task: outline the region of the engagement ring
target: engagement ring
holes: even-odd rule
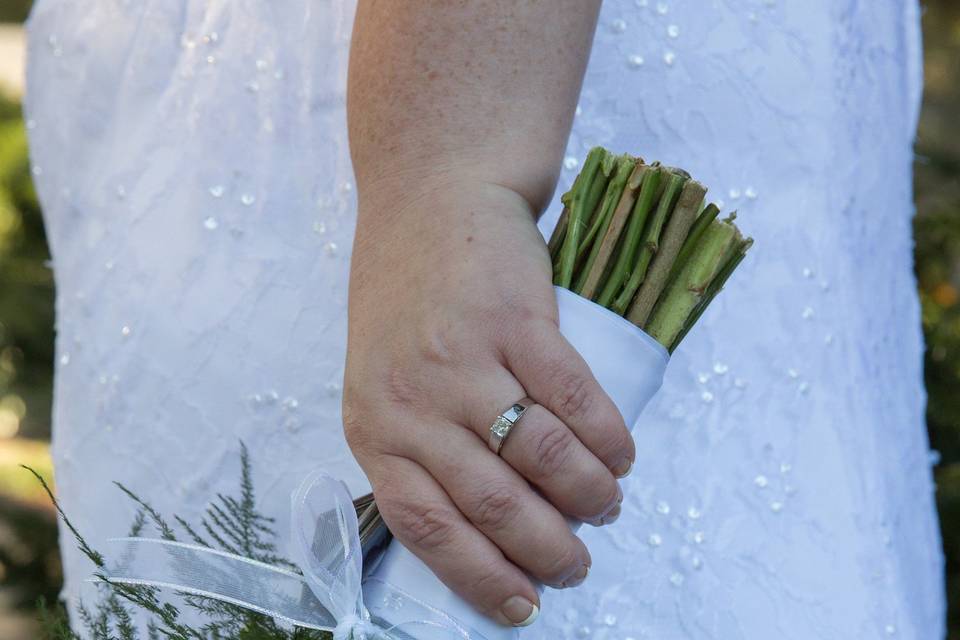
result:
[[[524,398],[514,404],[496,418],[490,429],[490,435],[488,443],[489,447],[495,454],[499,455],[505,441],[507,437],[513,428],[520,420],[529,407],[535,404],[530,398]]]

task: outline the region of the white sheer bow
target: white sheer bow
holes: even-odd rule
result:
[[[291,515],[294,559],[303,575],[248,558],[198,545],[151,538],[119,538],[110,540],[116,561],[104,574],[110,582],[161,587],[231,603],[298,626],[332,632],[335,640],[372,640],[378,638],[417,638],[417,628],[429,627],[431,638],[439,633],[453,640],[485,640],[448,615],[398,588],[378,580],[378,594],[386,591],[394,609],[402,609],[404,621],[388,624],[372,618],[363,598],[363,563],[356,513],[344,483],[316,470],[307,476],[292,496]]]

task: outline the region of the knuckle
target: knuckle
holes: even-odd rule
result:
[[[606,478],[596,478],[589,486],[596,487],[588,508],[587,520],[595,520],[605,515],[617,502],[620,496],[620,491],[618,483],[608,473]]]
[[[535,454],[533,460],[537,467],[537,472],[543,477],[552,477],[562,472],[568,464],[574,449],[575,437],[571,431],[565,427],[552,428],[544,433],[537,443]]]
[[[546,559],[538,577],[542,581],[552,586],[559,586],[577,570],[584,562],[583,555],[575,544],[568,544]]]
[[[542,312],[538,306],[523,298],[510,300],[500,305],[494,310],[486,314],[491,320],[489,326],[495,340],[503,348],[509,352],[522,352],[527,344],[533,343],[544,330],[544,324],[540,319]]]
[[[584,419],[590,412],[594,404],[594,394],[589,381],[579,374],[570,373],[560,376],[555,382],[555,390],[553,394],[552,403],[559,418],[564,421],[579,421]]]
[[[609,465],[618,463],[624,456],[633,457],[635,445],[631,436],[619,412],[611,403],[610,407],[602,410],[599,414],[596,422],[598,435],[597,439],[598,447],[597,455]]]
[[[520,499],[515,490],[507,487],[494,485],[486,488],[478,495],[471,511],[471,518],[478,527],[489,530],[498,530],[508,526],[518,513],[520,508]]]
[[[420,335],[417,346],[418,356],[428,364],[440,366],[449,366],[457,363],[457,350],[456,345],[457,341],[453,333],[452,327],[448,325],[441,325],[437,323],[430,323]]]
[[[372,421],[357,402],[345,398],[342,405],[342,422],[346,441],[353,451],[367,451],[375,448],[377,439],[375,430],[371,427]]]
[[[410,374],[410,368],[394,364],[386,366],[383,372],[383,389],[386,400],[393,405],[404,408],[416,408],[420,401],[421,395],[421,389]]]
[[[409,544],[423,550],[431,550],[443,547],[452,543],[455,531],[455,518],[450,509],[445,507],[406,500],[386,500],[381,506],[384,516],[392,522],[391,527],[396,527],[395,531],[404,543]]]

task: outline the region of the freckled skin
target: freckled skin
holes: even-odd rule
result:
[[[611,469],[633,459],[633,443],[618,411],[596,382],[585,363],[559,333],[550,259],[535,223],[554,190],[596,24],[600,0],[360,0],[356,13],[348,82],[348,125],[358,193],[358,221],[351,266],[348,342],[343,411],[347,441],[369,477],[385,520],[400,540],[454,590],[483,612],[507,624],[530,623],[540,599],[530,577],[555,586],[574,586],[584,578],[591,560],[584,544],[569,531],[564,515],[598,522],[616,506],[621,494]],[[486,448],[489,429],[497,413],[526,395],[539,404],[499,457]],[[546,442],[562,472],[544,474],[536,461]]]
[[[365,186],[391,179],[408,181],[410,172],[432,173],[467,164],[472,176],[504,184],[526,197],[539,212],[552,194],[573,115],[570,105],[576,103],[593,35],[599,3],[595,0],[495,0],[450,2],[421,0],[374,0],[358,4],[351,51],[348,100],[351,147],[361,197]]]

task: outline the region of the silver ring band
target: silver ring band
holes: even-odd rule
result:
[[[488,443],[489,448],[496,454],[499,455],[506,439],[515,425],[518,423],[525,413],[535,403],[529,398],[525,398],[512,405],[496,418],[490,429],[490,433]]]

